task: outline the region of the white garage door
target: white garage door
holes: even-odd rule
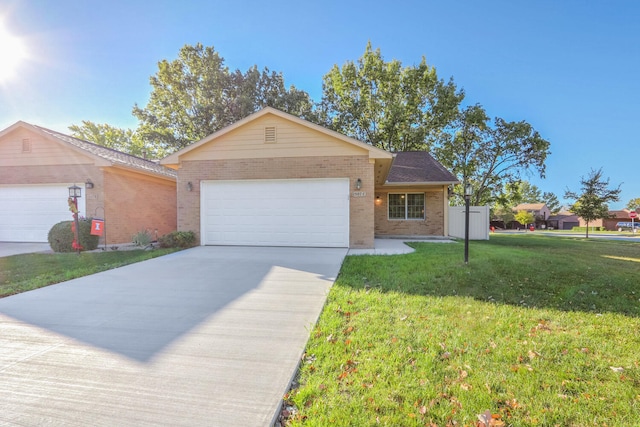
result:
[[[72,220],[72,214],[69,210],[67,199],[69,192],[68,187],[73,184],[56,184],[52,185],[38,185],[0,186],[0,241],[11,242],[47,242],[48,233],[52,226],[61,221]],[[81,196],[78,200],[80,215],[83,216],[85,211],[85,198]]]
[[[349,179],[302,179],[295,180],[202,181],[201,186],[201,228],[202,244],[207,245],[295,246],[320,247],[349,247]]]

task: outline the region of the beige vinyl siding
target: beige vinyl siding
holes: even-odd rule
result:
[[[198,160],[222,160],[256,158],[333,156],[366,155],[367,151],[362,148],[348,144],[327,135],[273,115],[269,115],[258,119],[219,137],[212,144],[205,144],[181,156],[181,161]],[[276,127],[276,142],[265,143],[265,127]]]
[[[40,165],[40,166],[49,165],[90,164],[94,164],[94,160],[58,143],[46,139],[41,135],[21,129],[4,136],[0,140],[0,167]],[[28,152],[23,151],[24,140],[29,140],[30,148]]]

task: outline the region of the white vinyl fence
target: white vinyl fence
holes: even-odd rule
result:
[[[470,206],[469,213],[469,240],[489,240],[490,214],[489,206]],[[457,238],[465,238],[465,206],[449,206],[449,236]]]

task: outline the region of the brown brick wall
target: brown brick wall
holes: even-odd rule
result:
[[[442,190],[435,191],[433,190],[425,191],[426,218],[423,220],[388,220],[388,193],[419,192],[421,190],[411,189],[399,189],[391,191],[387,190],[380,191],[376,191],[376,197],[380,197],[375,202],[375,236],[407,236],[411,235],[426,236],[444,236],[444,194]]]
[[[105,172],[104,192],[107,202],[105,206],[106,211],[105,226],[108,244],[115,243],[128,243],[132,241],[132,236],[140,231],[149,230],[154,238],[176,230],[177,226],[176,215],[176,186],[175,182],[140,174],[136,174],[125,171],[111,169]]]
[[[178,229],[185,231],[190,230],[200,234],[200,180],[280,179],[331,178],[349,178],[351,183],[350,194],[355,191],[355,182],[359,177],[362,181],[362,187],[359,191],[367,193],[364,197],[350,197],[350,248],[373,248],[374,231],[373,227],[374,217],[373,207],[374,185],[374,169],[367,155],[363,156],[344,156],[248,159],[216,160],[184,161],[179,169],[177,214],[178,218]],[[193,188],[191,192],[187,191],[187,182],[192,182]]]

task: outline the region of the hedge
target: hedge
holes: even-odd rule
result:
[[[74,238],[74,234],[72,230],[72,225],[73,221],[63,221],[54,225],[50,230],[48,234],[48,241],[51,247],[54,252],[74,252],[72,245]],[[79,241],[83,249],[81,250],[93,250],[97,248],[99,243],[99,236],[94,235],[90,235],[92,218],[79,219]]]

